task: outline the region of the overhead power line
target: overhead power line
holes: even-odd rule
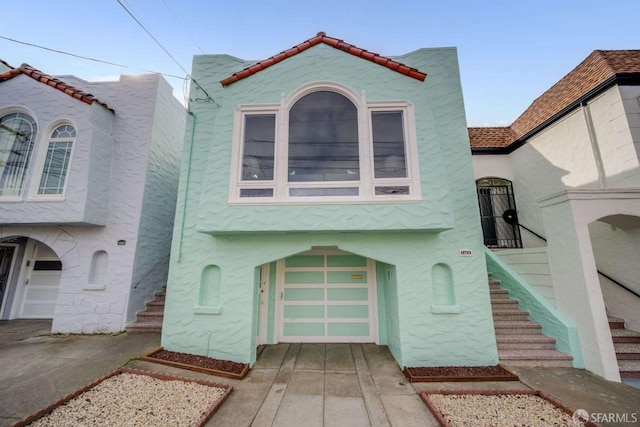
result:
[[[181,22],[178,18],[176,14],[170,8],[165,0],[162,0],[165,6],[173,16],[176,21],[193,42],[198,49],[202,54],[206,54],[203,50],[199,45],[191,34]]]
[[[155,42],[174,62],[179,67],[189,76],[189,73],[177,60],[158,40],[142,23],[125,5],[121,0],[116,0],[117,2],[126,12]],[[213,101],[215,104],[215,101],[199,83],[192,77],[191,78],[195,85],[203,91],[207,98],[207,100]]]
[[[146,72],[160,74],[164,76],[176,78],[183,80],[187,80],[187,77],[170,74],[149,70],[139,68],[131,66],[116,63],[94,58],[84,56],[64,51],[43,46],[18,40],[3,36],[0,36],[0,39],[2,39],[16,43],[45,50],[48,51],[65,55],[70,56],[77,58],[96,62],[105,64],[124,68],[133,69]],[[187,75],[190,73],[186,73]]]

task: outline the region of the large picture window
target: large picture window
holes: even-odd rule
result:
[[[316,90],[307,87],[278,104],[241,106],[236,110],[235,131],[237,142],[234,146],[232,174],[230,185],[230,203],[298,203],[411,201],[420,199],[419,179],[415,130],[412,105],[405,101],[373,102],[367,103],[363,96],[357,96],[341,88],[319,84]]]
[[[63,195],[72,147],[76,137],[76,131],[74,127],[68,124],[64,124],[57,127],[52,133],[49,139],[48,147],[42,174],[38,190],[38,195]]]
[[[15,197],[22,196],[23,192],[34,143],[37,133],[37,125],[34,119],[25,113],[17,112],[0,117],[0,197]]]

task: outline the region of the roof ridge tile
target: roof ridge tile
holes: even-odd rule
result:
[[[422,81],[426,80],[427,74],[416,69],[378,54],[366,50],[338,39],[328,36],[323,32],[319,32],[317,35],[293,47],[261,61],[238,72],[225,79],[220,82],[224,87],[245,78],[299,53],[321,43],[327,44],[327,45],[350,54],[378,64],[412,78]]]

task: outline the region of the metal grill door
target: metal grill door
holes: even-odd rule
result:
[[[490,248],[521,248],[522,246],[518,223],[512,219],[515,214],[515,201],[511,183],[505,180],[494,180],[488,182],[478,182],[477,191],[481,217],[481,221],[485,245]],[[501,181],[505,183],[498,184],[494,181]]]

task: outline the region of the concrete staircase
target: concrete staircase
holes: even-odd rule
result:
[[[166,285],[163,285],[162,290],[156,293],[154,300],[146,303],[146,309],[138,313],[135,321],[127,325],[126,332],[161,332],[164,312],[166,291]]]
[[[529,320],[529,313],[518,308],[518,301],[510,298],[508,291],[501,289],[499,281],[493,279],[490,272],[489,281],[492,308],[499,360],[502,365],[509,366],[538,367],[572,367],[572,357],[555,349],[555,339],[544,335],[540,324],[533,322]]]
[[[640,333],[636,331],[630,330],[625,328],[625,323],[624,319],[609,316],[609,324],[611,331],[612,338],[620,372],[621,378],[640,378]]]

